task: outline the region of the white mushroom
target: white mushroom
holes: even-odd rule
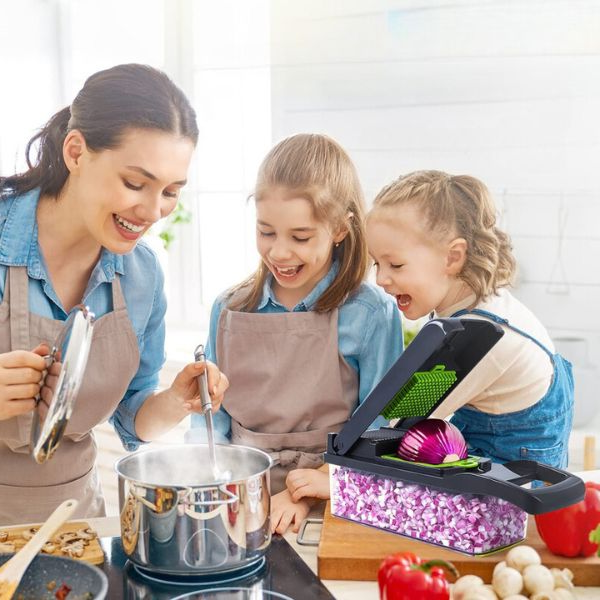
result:
[[[64,541],[61,542],[60,547],[61,552],[71,557],[82,557],[85,551],[85,547],[86,541],[74,534],[73,533],[70,537],[63,534]]]
[[[43,546],[41,552],[49,554],[53,554],[55,551],[57,547],[55,543],[51,542],[46,542]]]
[[[23,532],[22,537],[27,540],[31,539],[37,532],[39,528],[37,527],[32,527]]]
[[[505,600],[528,600],[527,596],[524,596],[520,594],[516,594],[518,595],[512,595],[504,599]]]
[[[566,568],[562,569],[554,568],[550,569],[554,579],[554,588],[563,588],[570,589],[574,588],[573,581],[574,576],[573,573],[570,569]]]
[[[559,588],[549,592],[540,592],[530,596],[530,600],[575,600],[575,597],[571,591],[564,588]]]
[[[77,536],[82,539],[88,541],[95,539],[98,535],[90,528],[86,528],[84,529],[79,529],[77,532]]]
[[[541,565],[541,558],[535,549],[529,546],[523,545],[522,546],[518,546],[512,549],[507,553],[506,560],[507,566],[513,568],[522,573],[525,568],[530,565]]]
[[[76,540],[80,540],[80,536],[76,533],[72,531],[67,531],[56,536],[56,538],[61,545],[66,543],[70,543]]]
[[[575,600],[575,596],[571,591],[565,588],[556,588],[552,593],[552,600]]]
[[[80,558],[83,556],[84,552],[84,548],[79,546],[72,546],[65,549],[63,549],[63,553],[67,555],[71,558]]]
[[[463,597],[463,600],[498,600],[498,597],[491,587],[487,585],[483,585],[479,586],[475,586],[468,589],[466,593]]]
[[[62,546],[61,551],[66,554],[72,558],[77,557],[79,558],[83,556],[85,550],[83,542],[78,541],[76,542],[67,544]]]
[[[531,596],[542,592],[551,592],[554,588],[554,579],[553,575],[548,568],[542,565],[528,565],[523,572],[523,580],[525,588]]]
[[[452,586],[451,592],[451,596],[453,600],[462,600],[468,591],[472,588],[477,587],[485,585],[483,581],[480,577],[473,575],[466,575],[459,578]]]
[[[15,552],[15,544],[11,542],[0,542],[0,553],[11,553]]]
[[[507,567],[506,561],[502,561],[498,563],[497,563],[493,571],[493,575],[505,568]]]
[[[508,566],[495,572],[492,579],[492,586],[497,595],[502,599],[515,595],[520,594],[523,588],[523,578],[520,572],[514,568]]]

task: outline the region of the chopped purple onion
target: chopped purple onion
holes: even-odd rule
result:
[[[472,494],[454,494],[431,487],[408,483],[385,477],[330,464],[331,490],[331,511],[333,515],[469,554],[480,554],[490,552],[523,540],[526,532],[527,513],[514,505],[497,497]]]

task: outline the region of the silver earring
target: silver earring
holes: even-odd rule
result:
[[[338,248],[340,245],[339,241],[338,243],[335,243],[335,248]]]

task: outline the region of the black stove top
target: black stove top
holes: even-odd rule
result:
[[[120,538],[103,538],[101,542],[106,558],[103,569],[109,580],[108,600],[171,600],[177,599],[195,600],[334,600],[333,596],[285,539],[279,536],[273,536],[272,541],[264,557],[241,572],[203,576],[199,578],[171,577],[165,580],[163,575],[144,570],[128,561],[123,551]]]

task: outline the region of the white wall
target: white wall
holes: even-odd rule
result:
[[[115,0],[106,0],[101,3],[90,0],[21,0],[0,2],[0,69],[2,74],[0,100],[0,172],[6,174],[25,168],[24,153],[25,143],[54,113],[70,103],[89,75],[101,69],[125,62],[142,62],[164,69],[164,39],[163,0],[130,0],[126,3]],[[144,27],[133,27],[134,23],[142,21]],[[142,18],[139,11],[146,11]]]
[[[220,2],[193,2],[189,25],[193,40],[191,60],[192,72],[192,96],[197,115],[200,134],[195,159],[195,177],[190,190],[186,191],[187,204],[194,212],[194,226],[180,230],[172,255],[181,259],[170,261],[171,274],[185,284],[185,298],[173,298],[180,313],[169,315],[173,324],[206,329],[208,309],[218,294],[244,278],[256,268],[259,259],[255,251],[253,204],[246,201],[253,188],[258,165],[271,145],[271,131],[269,25],[269,0],[224,0]]]
[[[25,169],[24,151],[26,142],[49,118],[62,104],[62,72],[58,60],[59,53],[58,32],[60,25],[59,13],[54,3],[41,3],[37,0],[24,0],[18,3],[6,2],[0,3],[0,94],[0,172],[4,175]]]
[[[252,206],[246,203],[259,162],[273,142],[296,131],[323,131],[337,138],[356,160],[368,198],[397,174],[423,167],[475,174],[492,188],[503,211],[503,223],[512,235],[521,269],[517,294],[538,313],[554,335],[576,334],[588,338],[593,362],[600,364],[600,237],[596,225],[600,217],[600,185],[596,176],[600,152],[600,2],[579,0],[420,0],[251,0],[228,0],[216,3],[187,0],[106,0],[24,0],[0,3],[0,67],[3,73],[0,100],[0,173],[24,167],[22,152],[27,139],[52,113],[66,104],[92,71],[120,62],[141,61],[166,69],[193,98],[199,116],[200,138],[192,180],[184,200],[194,213],[194,225],[180,228],[168,262],[170,323],[197,331],[206,325],[207,310],[217,293],[247,275],[255,265]]]
[[[593,361],[600,364],[600,233],[596,225],[600,218],[600,183],[597,176],[600,152],[600,3],[580,0],[479,1],[341,1],[272,1],[272,96],[274,140],[299,131],[322,131],[340,140],[355,160],[368,198],[372,198],[382,185],[401,174],[423,167],[476,175],[490,186],[503,212],[502,223],[512,236],[521,271],[516,294],[535,311],[554,335],[576,334],[588,340]]]

